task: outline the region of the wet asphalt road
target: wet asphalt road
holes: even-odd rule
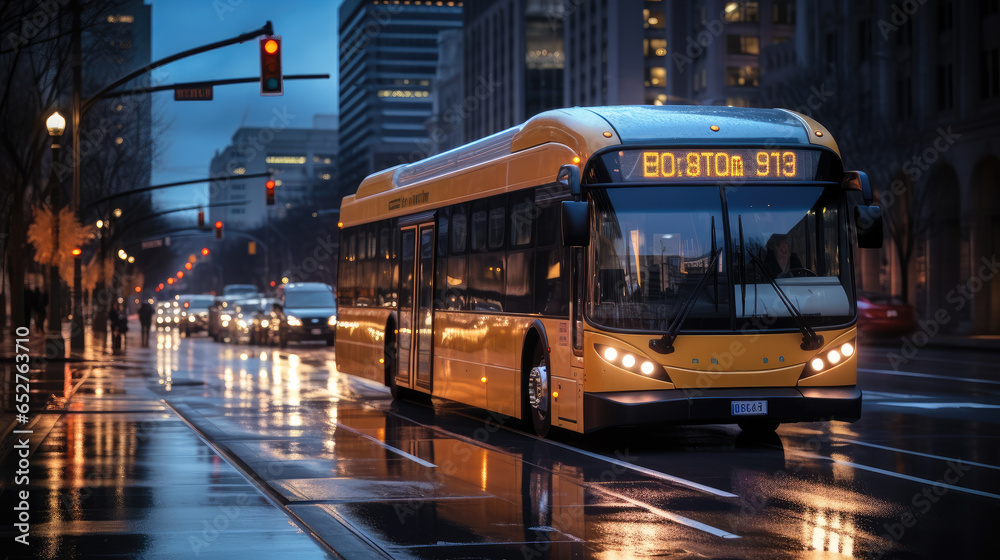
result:
[[[624,428],[583,436],[558,432],[545,441],[517,430],[515,422],[452,403],[393,402],[386,388],[336,371],[332,349],[304,344],[279,351],[162,334],[152,349],[128,348],[125,358],[70,365],[60,371],[37,372],[39,393],[74,394],[68,401],[50,399],[50,413],[40,415],[32,475],[33,557],[214,557],[573,558],[694,557],[717,558],[800,558],[804,557],[963,558],[996,557],[989,538],[1000,510],[1000,352],[924,350],[906,364],[889,363],[894,346],[862,346],[860,380],[866,398],[860,422],[783,425],[772,439],[746,439],[735,426]],[[9,467],[4,464],[4,551],[13,507]],[[5,384],[11,364],[3,363]]]

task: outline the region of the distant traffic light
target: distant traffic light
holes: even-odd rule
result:
[[[223,235],[223,224],[220,220],[215,223],[215,235],[216,239],[222,239]]]
[[[259,38],[261,69],[261,87],[260,91],[262,96],[278,96],[283,95],[283,82],[281,64],[281,37],[275,35],[265,36]]]
[[[274,180],[268,180],[266,183],[266,205],[275,205],[275,188],[276,184]]]
[[[205,215],[203,210],[198,211],[198,226],[199,228],[204,227],[205,223]]]
[[[210,250],[206,247],[201,250],[201,254],[204,256],[208,256],[210,254]]]

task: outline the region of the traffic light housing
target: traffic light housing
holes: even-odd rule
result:
[[[264,35],[259,38],[259,45],[261,68],[261,74],[260,95],[265,96],[278,96],[283,95],[283,81],[281,63],[281,37],[276,35]]]
[[[199,210],[198,215],[198,226],[199,228],[204,227],[205,223],[205,215],[203,210]]]
[[[216,239],[222,239],[223,235],[223,224],[220,220],[215,223],[215,235]]]
[[[274,180],[268,180],[265,185],[266,187],[266,205],[275,205],[275,188],[276,184]]]

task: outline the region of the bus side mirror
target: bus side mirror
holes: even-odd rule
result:
[[[882,211],[879,206],[871,205],[859,205],[854,207],[854,213],[858,247],[861,248],[881,248],[883,244],[883,226]]]
[[[590,237],[588,214],[589,206],[586,201],[563,201],[561,204],[561,224],[563,245],[567,247],[583,247],[588,245]]]
[[[861,171],[846,171],[843,176],[841,186],[846,190],[860,191],[865,205],[871,205],[873,200],[873,192],[867,174]]]
[[[580,174],[579,169],[576,165],[568,164],[563,164],[557,175],[557,183],[569,189],[575,200],[580,201],[581,189]]]

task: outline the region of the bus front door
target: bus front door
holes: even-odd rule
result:
[[[433,314],[433,287],[434,227],[431,223],[403,229],[401,233],[401,250],[400,302],[398,312],[400,324],[399,335],[399,367],[397,371],[397,384],[404,387],[421,388],[430,393],[432,374]]]

